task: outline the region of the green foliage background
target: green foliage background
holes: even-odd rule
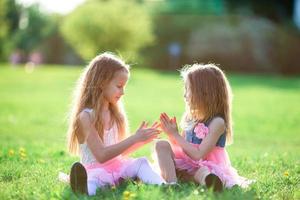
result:
[[[137,53],[139,49],[153,42],[152,25],[150,16],[147,10],[143,5],[131,0],[127,1],[114,0],[108,1],[99,1],[91,0],[76,9],[64,19],[61,29],[63,35],[67,42],[86,60],[88,60],[92,58],[100,52],[104,51],[110,51],[117,52],[128,59],[137,58]]]

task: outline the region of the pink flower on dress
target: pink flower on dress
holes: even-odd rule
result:
[[[206,127],[204,123],[198,123],[195,128],[194,131],[196,133],[196,137],[200,138],[198,139],[203,139],[208,133],[209,131],[207,125]]]

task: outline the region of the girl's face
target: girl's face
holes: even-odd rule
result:
[[[120,70],[115,73],[113,78],[107,86],[103,91],[104,96],[107,101],[112,104],[117,104],[117,103],[124,94],[125,87],[128,80],[128,72],[127,72],[123,70]]]
[[[189,80],[187,79],[185,82],[184,97],[184,99],[187,105],[190,106],[191,100],[191,92]]]

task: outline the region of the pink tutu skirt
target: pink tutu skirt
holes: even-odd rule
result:
[[[99,187],[106,185],[115,185],[119,184],[120,180],[128,178],[128,176],[126,173],[126,168],[132,164],[132,162],[136,159],[119,156],[106,162],[102,164],[101,164],[97,162],[89,164],[84,164],[84,166],[87,172],[88,178],[88,182],[96,184]]]
[[[198,161],[192,159],[182,151],[181,147],[173,145],[172,149],[174,153],[174,158],[176,169],[180,170],[184,170],[190,174],[193,175],[199,168],[203,167],[207,167],[210,172],[216,175],[220,178],[223,183],[225,187],[230,188],[235,185],[237,185],[243,188],[247,187],[247,186],[253,182],[253,180],[249,180],[245,178],[238,175],[237,170],[232,167],[229,157],[225,148],[216,146],[205,158]],[[196,147],[201,148],[198,144],[191,144]]]

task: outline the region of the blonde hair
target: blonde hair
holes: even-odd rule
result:
[[[187,106],[186,111],[183,116],[182,121],[182,125],[185,126],[192,122],[206,122],[216,116],[220,116],[224,119],[226,126],[226,144],[228,145],[233,142],[232,119],[231,115],[232,99],[232,95],[231,88],[225,75],[220,68],[213,64],[194,64],[190,66],[186,66],[180,71],[185,83],[188,81],[189,83],[189,88],[191,97],[189,106]]]
[[[104,98],[102,90],[110,83],[116,72],[122,70],[129,73],[129,66],[124,63],[120,58],[115,55],[111,53],[106,52],[97,56],[93,59],[91,61],[85,69],[78,80],[76,88],[74,92],[74,99],[69,119],[68,138],[68,146],[69,152],[73,154],[77,154],[79,150],[79,142],[77,137],[80,130],[79,121],[79,116],[83,109],[88,108],[93,109],[93,123],[101,139],[103,139],[103,133],[104,127],[103,122],[101,118],[101,114],[103,107],[103,102]],[[112,117],[112,121],[116,123],[118,128],[119,138],[124,138],[126,134],[127,130],[127,122],[125,113],[121,102],[119,102],[118,105],[109,104],[109,108]]]

